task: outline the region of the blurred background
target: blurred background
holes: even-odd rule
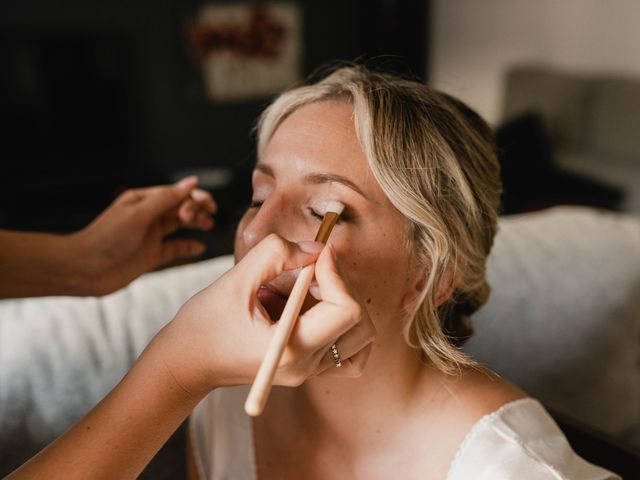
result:
[[[4,1],[0,7],[0,107],[2,111],[0,187],[0,228],[66,232],[85,226],[125,188],[172,181],[191,173],[199,173],[202,185],[213,192],[220,206],[216,231],[205,239],[210,245],[208,256],[229,253],[235,223],[250,200],[250,175],[255,153],[252,129],[258,116],[275,92],[302,79],[327,61],[388,54],[399,56],[383,60],[389,67],[413,71],[422,78],[426,77],[428,4],[414,1],[230,2],[165,0],[72,0],[63,4],[41,0]]]
[[[213,192],[221,206],[216,230],[205,238],[210,247],[208,257],[230,252],[234,225],[249,200],[249,177],[255,153],[251,130],[259,113],[277,91],[303,79],[327,61],[365,58],[376,67],[417,77],[466,101],[489,121],[498,135],[505,182],[504,214],[530,211],[557,204],[584,204],[640,214],[640,58],[638,54],[640,3],[630,0],[570,0],[558,1],[468,0],[358,0],[292,1],[70,0],[63,4],[41,0],[4,1],[0,7],[0,107],[4,121],[0,134],[0,228],[70,232],[87,224],[125,188],[173,181],[192,172],[200,175],[202,185]]]
[[[236,223],[250,201],[250,174],[256,156],[252,129],[260,112],[277,92],[300,81],[327,62],[362,59],[376,68],[412,76],[462,99],[489,121],[496,133],[504,183],[503,214],[537,211],[555,205],[587,205],[640,217],[640,4],[635,0],[297,0],[264,2],[200,0],[3,0],[0,9],[0,228],[68,233],[85,226],[126,188],[172,182],[195,172],[220,206],[213,232],[192,234],[209,245],[205,258],[230,253]],[[636,300],[625,312],[618,296],[587,291],[592,303],[575,301],[577,307],[606,311],[597,334],[575,333],[572,325],[590,326],[583,315],[566,324],[571,335],[559,338],[568,346],[601,338],[610,350],[588,348],[572,362],[625,359],[624,368],[614,362],[601,376],[637,392],[637,356],[637,289],[618,274],[619,262],[634,268],[634,258],[578,230],[576,235],[602,253],[601,263],[611,265],[611,276],[596,271],[584,277],[600,278],[616,293]],[[573,304],[581,274],[560,269],[555,284],[568,288],[531,297],[525,277],[538,274],[516,256],[518,279],[514,301],[520,309],[560,297]],[[630,457],[575,430],[570,422],[561,424],[577,452],[612,469],[637,472],[637,453]],[[514,331],[498,326],[506,345],[517,350],[519,339],[536,334],[518,325]],[[550,391],[563,393],[553,358],[545,352],[539,359],[553,370]],[[538,326],[543,334],[554,335],[562,319],[550,314]],[[596,388],[591,396],[591,370],[585,387],[594,406],[606,403]],[[547,242],[535,242],[547,264],[564,266],[545,250]],[[613,394],[612,404],[637,402],[638,397]],[[183,471],[184,452],[178,443],[174,471]],[[536,378],[508,355],[507,362],[526,377]],[[11,460],[14,467],[29,456],[22,453]],[[169,473],[142,478],[181,478]],[[573,258],[556,247],[558,258]],[[487,342],[490,351],[499,351],[495,343]],[[9,437],[10,446],[25,440]],[[635,345],[625,353],[624,340]],[[602,234],[616,239],[616,231]]]

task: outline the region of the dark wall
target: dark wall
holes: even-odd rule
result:
[[[44,0],[19,0],[0,5],[0,108],[8,128],[2,128],[0,151],[0,228],[70,231],[84,225],[126,187],[167,181],[175,172],[186,168],[217,165],[234,169],[238,183],[245,183],[254,155],[251,127],[268,99],[230,104],[213,104],[205,100],[200,87],[199,73],[190,61],[183,35],[185,22],[193,16],[203,2],[170,0],[71,0],[63,3]],[[329,60],[384,55],[377,62],[392,70],[411,70],[420,77],[426,74],[427,3],[423,1],[364,0],[344,1],[302,1],[304,42],[303,75]],[[244,190],[228,202],[243,202]],[[402,56],[403,60],[394,60],[393,54]]]

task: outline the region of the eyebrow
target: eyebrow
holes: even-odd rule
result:
[[[305,175],[303,179],[304,183],[311,184],[339,183],[349,188],[368,200],[371,201],[357,185],[349,179],[343,176],[336,174],[315,172]],[[256,163],[255,169],[275,179],[275,175],[273,169],[269,166],[263,163]]]

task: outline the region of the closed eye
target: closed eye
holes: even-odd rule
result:
[[[308,208],[310,215],[319,221],[322,221],[325,217],[311,208]],[[252,200],[248,208],[260,208],[264,202],[262,201]],[[344,213],[339,216],[336,223],[340,223],[343,220],[349,220]]]
[[[324,217],[311,208],[309,208],[309,212],[310,212],[312,216],[321,221],[322,221]]]
[[[324,215],[321,214],[317,212],[311,208],[309,208],[309,211],[312,216],[318,220],[321,221],[324,219]],[[336,224],[340,224],[343,221],[347,221],[349,220],[349,216],[344,214],[344,212],[336,219]]]

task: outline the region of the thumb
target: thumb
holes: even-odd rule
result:
[[[241,276],[245,280],[245,284],[255,291],[263,284],[268,282],[284,271],[303,267],[314,262],[324,247],[322,243],[310,241],[290,242],[275,234],[271,234],[264,239],[249,251],[237,266]]]
[[[188,198],[192,191],[196,186],[198,181],[197,177],[193,176],[184,179],[171,185],[151,188],[139,206],[152,222],[172,208],[177,208],[181,202]]]

